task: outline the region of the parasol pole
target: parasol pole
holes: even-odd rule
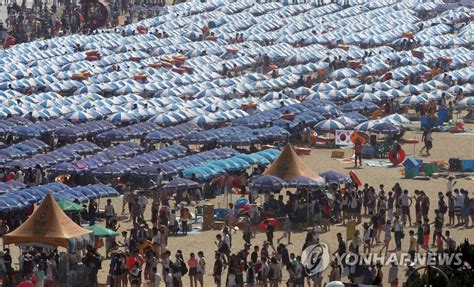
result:
[[[307,227],[309,226],[310,220],[310,211],[309,196],[309,191],[305,192],[307,193],[306,196],[307,194],[306,198],[307,202]]]

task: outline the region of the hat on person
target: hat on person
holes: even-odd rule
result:
[[[444,194],[441,192],[439,192],[438,195],[440,197],[444,197]]]

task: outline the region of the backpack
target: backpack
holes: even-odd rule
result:
[[[186,275],[188,271],[188,269],[184,261],[181,261],[180,267],[182,276]]]

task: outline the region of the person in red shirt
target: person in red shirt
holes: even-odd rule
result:
[[[355,139],[354,144],[355,159],[355,163],[354,167],[357,167],[357,162],[359,158],[359,164],[361,168],[362,166],[362,143],[360,138],[359,137]]]
[[[16,178],[15,174],[13,170],[10,170],[8,173],[7,177],[7,181],[11,181],[16,179]]]

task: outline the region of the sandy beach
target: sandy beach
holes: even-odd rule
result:
[[[400,183],[403,189],[408,189],[412,195],[415,189],[424,190],[429,196],[431,201],[430,216],[430,222],[434,217],[434,210],[437,204],[437,192],[446,192],[446,179],[442,178],[425,181],[406,179],[401,178],[400,167],[393,168],[381,167],[368,167],[364,163],[364,167],[356,171],[363,183],[367,183],[377,188],[380,184],[384,184],[386,189],[390,189],[396,182]],[[434,147],[430,157],[419,157],[418,153],[422,146],[419,144],[414,147],[418,157],[428,162],[436,160],[442,160],[446,161],[451,157],[458,157],[463,159],[472,158],[474,154],[473,135],[457,135],[449,133],[434,133]],[[173,255],[178,249],[182,250],[186,261],[190,252],[203,251],[207,259],[207,273],[205,277],[205,286],[213,286],[213,279],[211,275],[214,258],[215,244],[215,236],[221,230],[214,230],[186,236],[170,237],[169,242],[169,248]],[[347,174],[352,168],[352,164],[343,164],[336,160],[331,158],[332,149],[313,149],[311,155],[301,157],[306,164],[318,173],[331,170]],[[340,232],[345,235],[346,230],[345,226],[336,225],[331,227],[331,231],[320,235],[321,241],[327,243],[332,253],[337,247],[336,233]],[[465,238],[472,238],[474,228],[455,227],[457,228],[448,228],[458,244],[463,242]],[[306,232],[292,233],[292,244],[288,247],[290,252],[300,255]],[[242,232],[239,231],[233,235],[233,252],[238,252],[243,246]],[[472,193],[473,181],[466,179],[458,179],[455,187],[467,189]],[[103,268],[100,272],[99,282],[106,283],[109,261],[105,260],[103,264]],[[265,233],[258,233],[256,238],[252,239],[252,244],[257,244],[261,246],[265,238]],[[406,134],[405,138],[421,139],[421,131],[411,131]],[[406,251],[408,247],[409,237],[403,238],[402,251]],[[121,222],[121,230],[126,230],[131,228],[130,222]],[[216,206],[223,203],[220,197],[205,203],[212,203]],[[121,205],[121,198],[112,199],[117,211]],[[403,145],[407,153],[413,153],[413,145]],[[324,271],[323,283],[328,282],[329,268]],[[404,278],[405,267],[401,267],[399,273],[400,278]],[[345,155],[349,157],[352,153],[352,149],[345,149]],[[389,250],[395,249],[395,243],[393,239],[389,246]],[[283,282],[287,282],[288,272],[283,272]],[[187,277],[183,280],[184,286],[189,286],[189,281]],[[283,232],[277,231],[274,238],[279,238]],[[381,243],[373,249],[378,252],[381,247]],[[473,129],[474,125],[466,125],[466,129]],[[148,209],[146,217],[150,219],[150,209]],[[384,267],[384,273],[388,275],[388,268]],[[355,227],[362,231],[362,225]],[[101,206],[105,204],[105,200],[101,200]],[[414,207],[412,206],[411,214],[414,214]],[[420,123],[413,123],[414,128]],[[406,227],[406,234],[411,229]],[[235,194],[233,200],[238,199]],[[365,217],[363,221],[369,221]],[[191,208],[192,213],[195,208]]]

